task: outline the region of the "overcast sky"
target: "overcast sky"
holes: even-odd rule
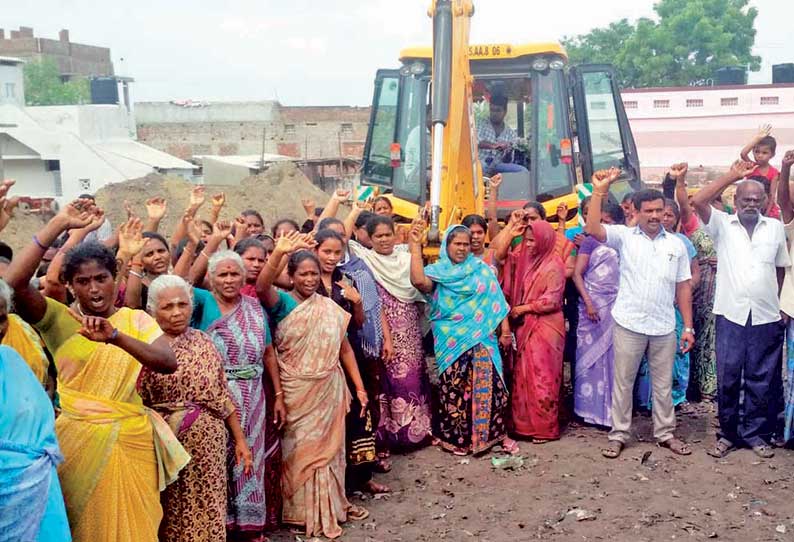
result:
[[[69,28],[72,42],[110,46],[117,74],[134,76],[133,96],[136,101],[183,99],[229,100],[279,99],[285,105],[367,105],[371,100],[372,82],[376,68],[396,67],[399,50],[407,45],[431,43],[431,25],[426,13],[430,0],[139,0],[132,2],[73,0],[34,0],[14,3],[0,12],[0,28],[34,27],[35,36],[56,38],[60,28]],[[523,42],[556,40],[565,35],[582,33],[623,17],[631,19],[653,15],[653,0],[475,0],[476,12],[472,22],[472,42]],[[752,0],[758,9],[756,51],[765,60],[761,73],[750,74],[750,82],[771,83],[771,64],[794,61],[794,0]]]

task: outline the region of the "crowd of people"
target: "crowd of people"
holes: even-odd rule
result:
[[[345,218],[336,215],[350,193],[338,190],[321,211],[306,201],[307,221],[278,220],[267,233],[262,215],[251,209],[230,221],[223,220],[224,196],[196,187],[170,239],[158,231],[170,203],[158,197],[147,200],[143,219],[131,211],[115,231],[90,195],[64,206],[18,254],[2,256],[0,305],[0,540],[79,541],[257,541],[280,525],[297,526],[308,536],[340,537],[344,522],[367,519],[369,511],[348,500],[352,492],[389,493],[375,475],[391,470],[390,455],[434,444],[454,455],[480,454],[497,447],[506,454],[561,438],[564,363],[570,362],[575,420],[609,430],[602,455],[615,459],[629,443],[635,409],[650,409],[657,443],[674,454],[690,455],[693,449],[675,434],[676,412],[694,401],[716,401],[720,427],[717,441],[705,451],[718,458],[742,446],[767,459],[794,435],[794,276],[787,234],[794,235],[794,207],[788,187],[794,151],[786,152],[780,172],[769,165],[777,146],[766,128],[727,173],[694,194],[687,192],[687,164],[672,165],[662,192],[644,188],[619,203],[609,199],[610,185],[621,176],[617,168],[594,173],[591,196],[580,203],[581,227],[564,230],[568,209],[560,205],[556,230],[541,203],[529,201],[500,228],[492,204],[486,216],[470,215],[447,228],[435,262],[426,266],[424,220],[396,225],[388,198],[356,203]],[[12,181],[0,184],[0,227],[13,214]],[[783,345],[788,338],[788,392],[784,393]],[[723,192],[734,185],[734,211],[723,202]],[[500,176],[490,180],[491,204],[498,196]]]

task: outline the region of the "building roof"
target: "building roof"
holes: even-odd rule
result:
[[[130,139],[131,140],[112,140],[90,143],[91,147],[106,160],[122,171],[130,164],[144,165],[156,169],[182,169],[191,170],[197,168],[194,164]]]
[[[194,158],[203,164],[204,160],[208,160],[239,166],[246,167],[250,169],[259,169],[263,157],[260,153],[255,155],[195,155]],[[288,161],[295,161],[295,158],[277,154],[264,154],[264,163]]]
[[[15,65],[27,63],[24,59],[14,57],[4,56],[0,56],[0,64],[17,64]]]

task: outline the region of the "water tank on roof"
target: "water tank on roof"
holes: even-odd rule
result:
[[[97,77],[91,79],[90,83],[91,99],[91,104],[118,104],[119,102],[118,83],[114,77]]]
[[[745,67],[739,66],[730,66],[728,67],[724,67],[716,70],[714,79],[717,86],[732,85],[745,85],[747,82],[747,71]]]
[[[773,84],[782,83],[794,83],[794,63],[784,63],[782,64],[773,65],[772,69],[773,71]]]

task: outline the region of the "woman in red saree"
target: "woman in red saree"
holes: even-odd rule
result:
[[[561,388],[565,327],[562,309],[565,284],[565,265],[555,250],[557,236],[551,225],[544,221],[535,221],[528,224],[520,245],[510,253],[505,265],[503,286],[507,300],[512,308],[510,316],[516,339],[516,349],[512,371],[511,394],[512,425],[515,434],[531,438],[538,443],[559,438],[560,431],[558,418]]]

